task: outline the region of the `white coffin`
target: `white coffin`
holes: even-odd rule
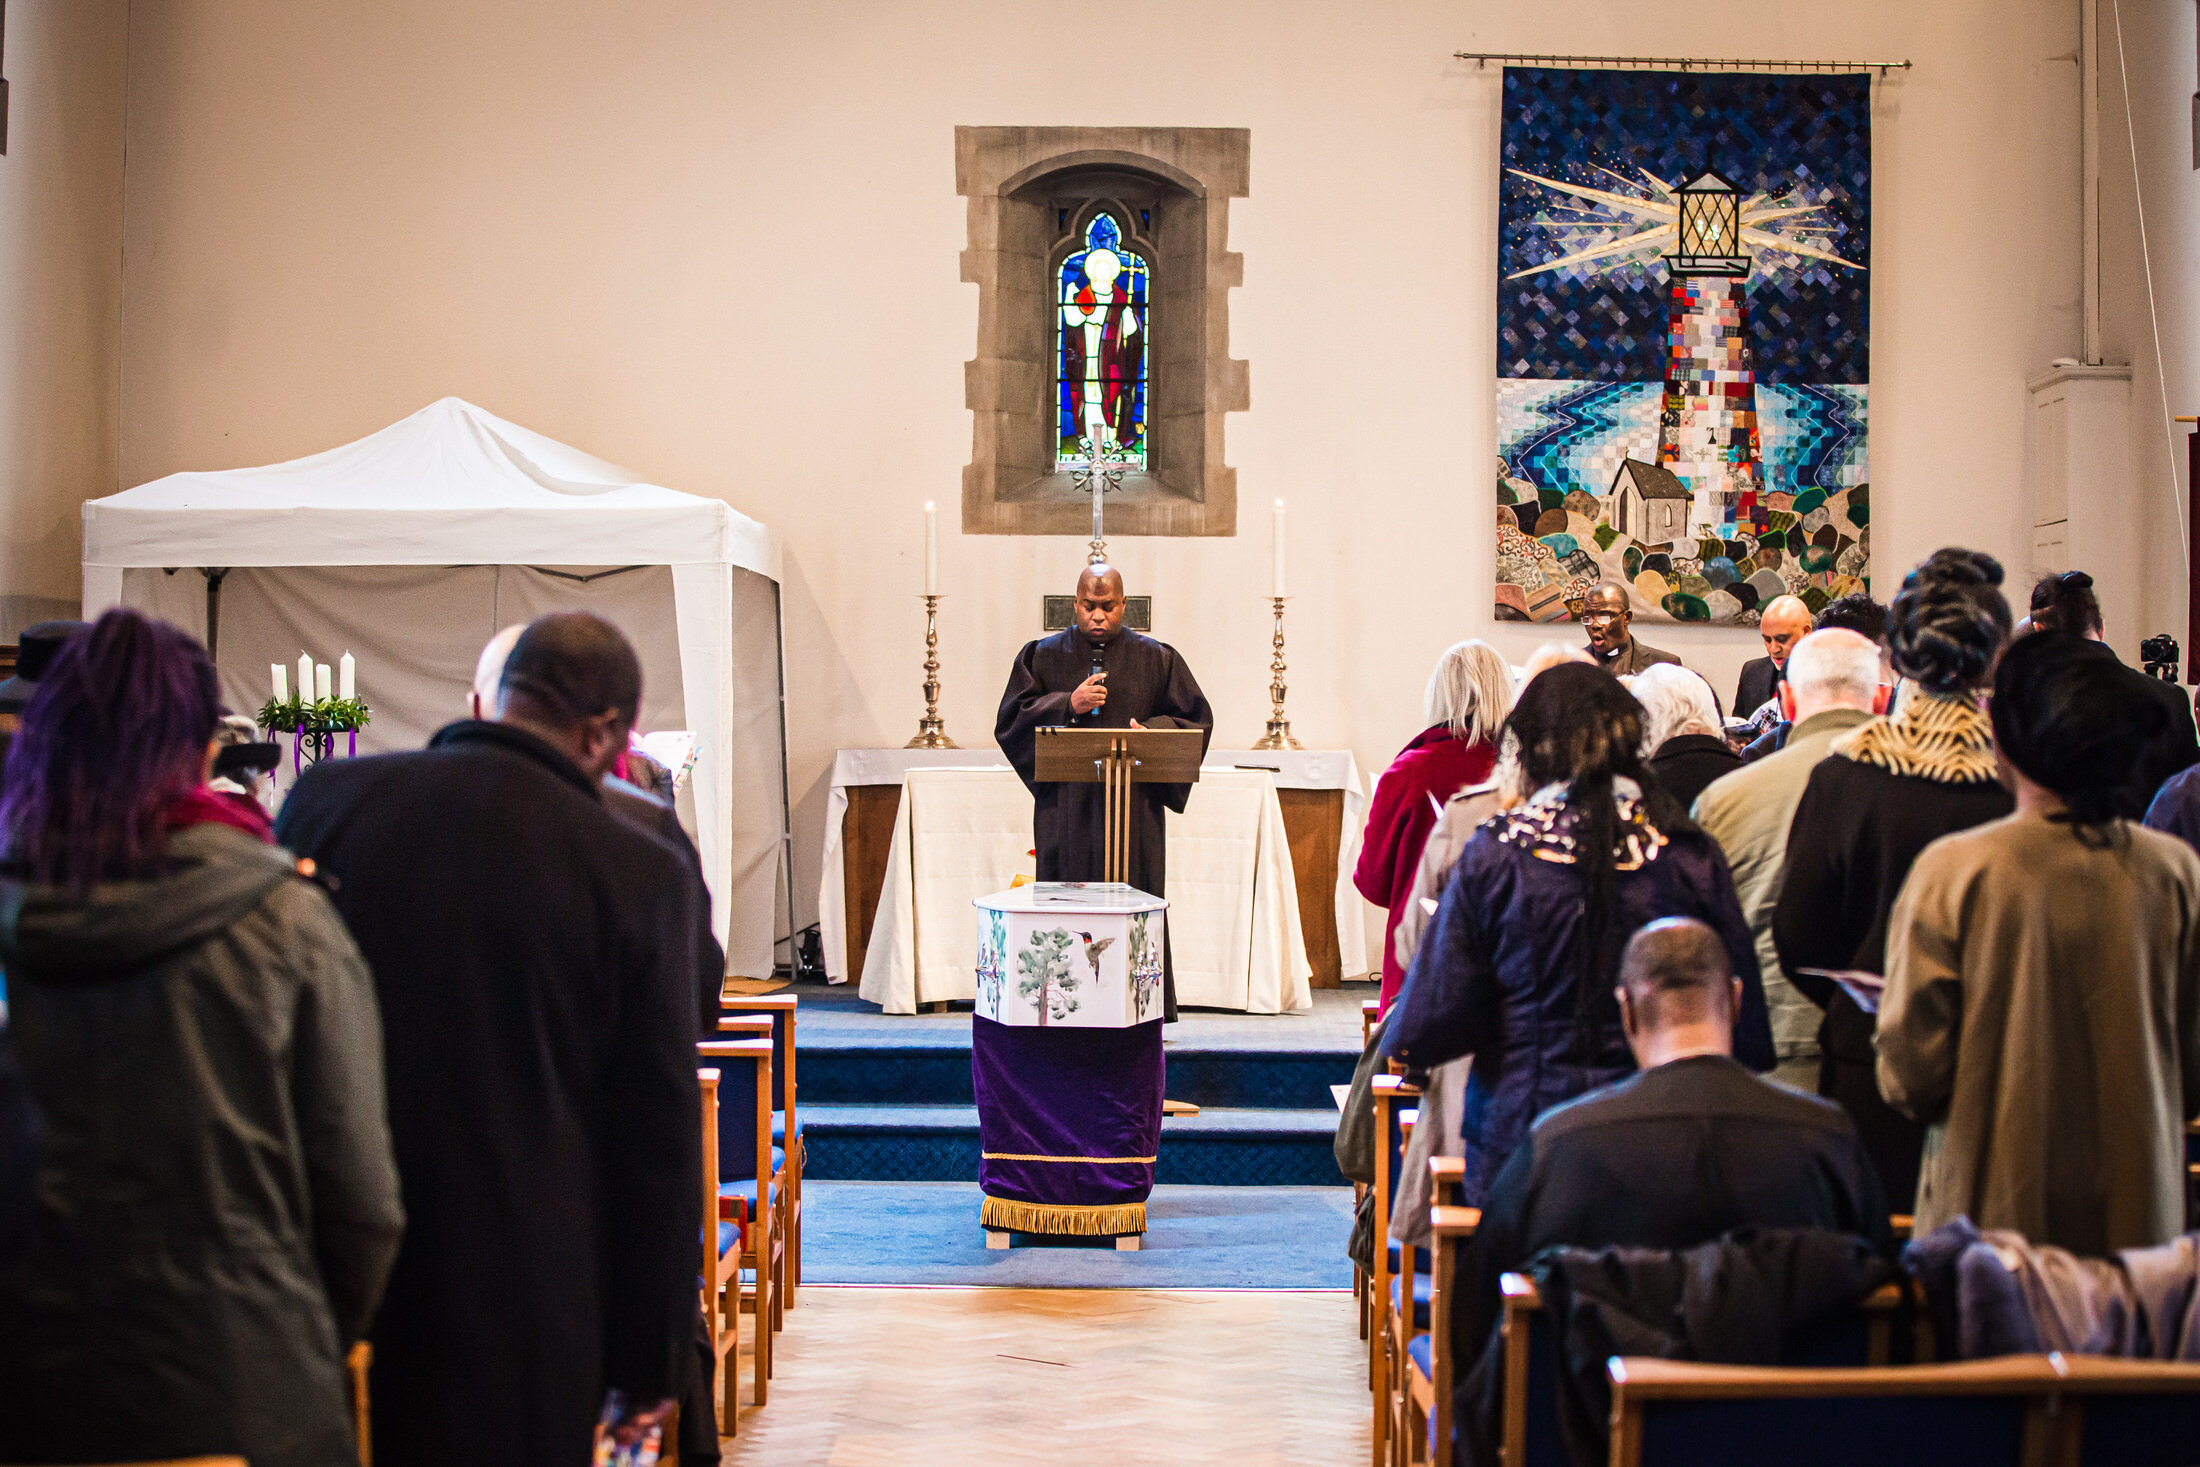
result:
[[[1162,1017],[1163,939],[1166,901],[1121,883],[1035,883],[977,898],[978,948],[975,1012],[981,1017],[1016,1026],[1124,1028]]]

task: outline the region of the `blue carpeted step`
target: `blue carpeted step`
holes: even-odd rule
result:
[[[966,1037],[959,1046],[861,1041],[812,1043],[805,1037],[799,1048],[798,1071],[802,1104],[855,1104],[889,1102],[936,1106],[966,1106],[973,1103],[970,1051]],[[1304,1049],[1213,1048],[1172,1043],[1166,1049],[1167,1095],[1205,1107],[1315,1109],[1335,1107],[1330,1087],[1350,1083],[1356,1054]]]
[[[1325,1109],[1221,1109],[1165,1120],[1155,1179],[1161,1184],[1224,1186],[1324,1186],[1341,1184],[1332,1149],[1337,1113],[1332,1105]],[[821,1104],[809,1102],[806,1082],[802,1118],[808,1157],[806,1176],[829,1180],[975,1181],[980,1153],[976,1112],[971,1106]]]

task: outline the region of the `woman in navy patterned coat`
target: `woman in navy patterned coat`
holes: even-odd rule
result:
[[[1776,1060],[1754,946],[1723,855],[1641,768],[1642,709],[1610,673],[1566,663],[1540,674],[1525,690],[1506,725],[1505,753],[1529,799],[1480,827],[1463,851],[1387,1025],[1382,1052],[1418,1072],[1467,1054],[1472,1056],[1463,1121],[1466,1204],[1480,1206],[1490,1182],[1541,1111],[1634,1071],[1613,993],[1621,948],[1632,933],[1655,918],[1687,915],[1717,932],[1744,987],[1733,1057],[1754,1069],[1769,1070]]]

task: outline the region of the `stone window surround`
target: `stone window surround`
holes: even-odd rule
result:
[[[1227,250],[1228,200],[1248,193],[1249,132],[1241,128],[956,128],[957,190],[968,199],[968,245],[961,258],[961,278],[980,287],[977,353],[965,366],[965,404],[973,413],[973,457],[964,470],[964,533],[1090,535],[1090,507],[1053,468],[1054,304],[1047,271],[1061,259],[1065,230],[1055,216],[1057,187],[1079,226],[1100,200],[1120,198],[1133,217],[1118,220],[1150,258],[1153,335],[1149,341],[1148,472],[1130,475],[1106,503],[1110,535],[1228,535],[1236,533],[1236,472],[1223,463],[1224,415],[1249,406],[1247,363],[1228,358],[1228,291],[1242,282],[1242,256]],[[1154,188],[1154,224],[1142,229],[1136,213],[1143,200],[1122,197],[1125,176]]]

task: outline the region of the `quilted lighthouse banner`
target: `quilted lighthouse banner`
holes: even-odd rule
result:
[[[1752,624],[1770,599],[1794,593],[1813,609],[1869,585],[1868,379],[1870,85],[1867,75],[1777,75],[1508,68],[1504,76],[1497,322],[1497,613],[1501,620],[1566,621],[1600,580],[1627,585],[1639,620]]]

